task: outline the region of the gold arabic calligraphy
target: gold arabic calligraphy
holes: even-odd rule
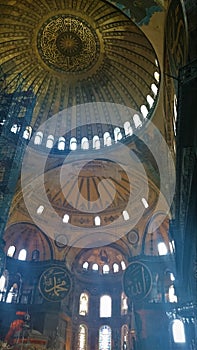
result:
[[[149,271],[146,267],[146,266],[140,263],[135,263],[130,265],[127,275],[125,288],[126,290],[126,294],[134,298],[142,298],[146,296],[150,290],[151,286],[151,276]]]

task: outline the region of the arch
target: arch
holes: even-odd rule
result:
[[[13,245],[9,246],[9,247],[7,251],[7,256],[12,257],[14,256],[16,249],[17,248]]]
[[[179,319],[175,319],[174,321],[173,319],[172,326],[172,332],[174,343],[184,343],[186,342],[185,331],[184,325],[183,321]]]
[[[90,149],[89,148],[89,141],[87,137],[83,137],[81,140],[81,149],[86,150]]]
[[[13,124],[10,130],[12,133],[17,134],[20,130],[20,126],[17,125],[19,124],[14,123],[16,124]]]
[[[99,264],[95,263],[92,265],[92,270],[97,271],[98,271],[99,266],[97,265]]]
[[[126,121],[124,124],[125,137],[126,136],[130,136],[134,133],[133,132],[131,125],[129,121]]]
[[[114,263],[113,266],[113,272],[115,273],[119,272],[119,265],[116,263]]]
[[[39,261],[40,257],[40,251],[37,249],[36,249],[32,251],[32,260],[35,261]]]
[[[151,95],[148,94],[147,97],[147,101],[149,105],[149,106],[151,109],[154,103],[154,100]]]
[[[140,128],[142,125],[142,120],[141,122],[140,118],[138,114],[134,114],[133,118],[134,124],[136,128]]]
[[[100,226],[101,224],[101,220],[99,216],[97,216],[94,218],[94,222],[95,226]]]
[[[116,127],[114,130],[114,138],[115,142],[120,141],[122,138],[122,134],[119,127]]]
[[[75,137],[71,137],[70,142],[70,147],[69,145],[70,150],[75,151],[77,148],[77,141]]]
[[[86,316],[88,314],[89,300],[89,296],[88,294],[83,292],[84,293],[81,293],[79,301],[79,315],[84,316]]]
[[[42,131],[38,131],[35,136],[34,140],[34,144],[37,145],[41,145],[42,144],[43,136],[43,132]]]
[[[122,324],[121,331],[121,349],[125,350],[128,349],[128,336],[129,332],[128,325],[124,324],[123,326]]]
[[[140,109],[142,114],[144,118],[146,118],[148,114],[148,110],[146,106],[147,105],[141,105]]]
[[[89,263],[86,261],[85,261],[82,266],[84,270],[87,270],[89,266]]]
[[[100,298],[100,318],[108,318],[112,316],[112,300],[111,296],[107,295],[102,295]]]
[[[171,253],[172,254],[169,243],[170,241],[168,234],[169,228],[169,219],[165,213],[161,211],[156,213],[149,219],[145,228],[144,234],[142,240],[142,254],[145,255],[156,255],[154,256],[162,255],[163,244],[162,243],[160,253],[159,252],[158,244],[163,242],[165,245],[167,250],[167,254]]]
[[[104,264],[102,269],[103,273],[104,274],[108,274],[110,270],[110,269],[108,264]]]
[[[100,327],[99,332],[99,350],[111,350],[112,340],[111,328],[107,325],[104,325]]]
[[[32,253],[33,249],[39,249],[40,253],[40,260],[48,260],[53,259],[53,248],[52,243],[49,237],[39,228],[35,224],[27,222],[20,222],[22,223],[17,223],[9,226],[6,230],[4,236],[6,243],[6,251],[10,245],[14,245],[17,251],[23,248],[22,243],[25,240],[25,247],[28,253],[27,259],[31,261]],[[15,259],[17,257],[15,253]]]
[[[31,138],[32,130],[31,126],[26,126],[26,127],[23,133],[23,138],[27,140],[29,140]]]
[[[152,83],[151,85],[151,89],[154,95],[154,98],[156,96],[158,92],[158,88],[155,83]]]
[[[25,261],[27,257],[27,250],[23,248],[23,249],[20,250],[18,256],[18,260],[20,260]]]
[[[41,215],[42,214],[44,210],[44,206],[42,205],[40,205],[37,209],[37,211],[36,211],[38,215]]]
[[[58,142],[58,150],[62,150],[61,151],[65,150],[65,138],[63,137],[59,137]]]
[[[154,77],[157,82],[158,84],[160,80],[160,76],[159,72],[155,71],[154,73]]]
[[[93,138],[93,149],[100,149],[100,140],[98,136],[99,135],[95,135]]]
[[[111,137],[109,132],[106,132],[103,134],[104,146],[111,146],[112,142]]]
[[[123,292],[121,294],[121,315],[126,315],[128,311],[128,303],[126,294]]]
[[[46,148],[52,149],[51,148],[53,147],[54,141],[54,136],[53,135],[49,135],[47,138],[46,144]]]
[[[78,329],[77,350],[87,350],[88,336],[88,329],[86,325],[85,324],[81,324]]]

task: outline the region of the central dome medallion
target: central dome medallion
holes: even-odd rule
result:
[[[100,51],[100,46],[98,37],[96,31],[83,19],[69,15],[57,15],[48,19],[42,26],[39,31],[37,39],[39,52],[42,59],[49,67],[58,71],[69,73],[80,73],[89,70],[97,61]]]

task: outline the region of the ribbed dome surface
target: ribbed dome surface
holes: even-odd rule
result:
[[[0,6],[1,29],[0,38],[0,61],[2,73],[6,79],[7,92],[13,92],[20,80],[23,90],[33,89],[37,100],[33,115],[32,125],[36,128],[44,121],[59,111],[74,105],[90,102],[102,101],[122,104],[140,112],[140,106],[144,104],[150,109],[146,99],[148,94],[155,100],[155,96],[151,89],[151,84],[158,84],[154,77],[154,73],[159,70],[156,63],[156,55],[150,43],[141,30],[125,15],[112,5],[103,1],[94,0],[80,1],[51,1],[47,0],[33,1],[1,1]],[[91,116],[87,114],[84,121],[85,124],[91,123]],[[108,116],[107,124],[113,124],[113,116]],[[72,125],[72,120],[68,120],[68,125],[71,130],[76,124]]]

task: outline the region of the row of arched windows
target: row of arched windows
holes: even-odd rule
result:
[[[99,317],[102,318],[110,318],[112,315],[112,299],[110,295],[102,295],[100,298]],[[82,316],[87,316],[89,311],[89,297],[88,293],[82,292],[84,293],[81,293],[79,301],[79,315]],[[121,295],[121,315],[126,315],[128,310],[127,298],[124,292],[122,292]]]
[[[102,325],[99,329],[99,350],[111,350],[112,348],[112,330],[110,326],[106,325]],[[84,324],[80,324],[78,330],[78,339],[77,350],[87,350],[88,334],[88,327]],[[127,347],[128,345],[128,327],[127,325],[123,325],[121,329],[121,348],[122,350],[125,343]]]
[[[27,257],[27,250],[23,248],[23,249],[20,250],[17,257],[18,260],[25,261]],[[13,245],[9,246],[9,247],[7,251],[7,256],[11,257],[15,257],[14,256],[16,252],[16,247]],[[39,260],[40,253],[38,249],[36,249],[32,251],[32,260],[37,261]]]
[[[98,349],[101,350],[111,350],[112,348],[112,330],[110,326],[106,325],[102,325],[99,329],[99,345]],[[184,344],[186,341],[185,333],[184,324],[181,319],[177,319],[173,320],[171,325],[172,329],[172,334],[173,342],[177,344]],[[87,325],[83,324],[80,324],[78,330],[78,339],[77,350],[87,350],[88,338],[88,329]],[[129,344],[128,334],[129,334],[128,326],[126,324],[121,327],[121,349],[127,349]]]
[[[83,270],[88,270],[99,271],[104,274],[107,274],[112,271],[113,273],[117,273],[122,270],[123,272],[126,268],[126,265],[124,261],[122,260],[120,263],[114,262],[111,268],[108,264],[104,264],[102,267],[102,271],[97,263],[93,263],[91,264],[87,261],[85,261],[82,265]]]
[[[115,127],[114,129],[114,133],[113,137],[107,130],[103,135],[102,143],[98,135],[94,135],[91,142],[92,146],[93,149],[97,150],[101,148],[103,146],[111,146],[113,142],[117,143],[119,141],[124,137],[131,136],[133,133],[133,129],[129,121],[128,121],[124,123],[124,135],[121,131],[119,127]],[[64,151],[66,147],[66,141],[65,137],[62,136],[58,138],[57,149],[60,151]],[[86,137],[82,137],[80,146],[81,150],[88,150],[90,147],[90,140]],[[43,141],[44,136],[42,131],[38,131],[35,136],[34,140],[34,144],[37,145],[41,145]],[[72,152],[73,151],[77,150],[78,146],[78,143],[76,137],[71,137],[70,140],[69,144],[69,148]],[[52,149],[54,145],[54,136],[51,134],[47,137],[45,146],[49,149]],[[135,114],[133,117],[134,124],[136,129],[141,127],[143,123],[142,122],[139,115]]]

